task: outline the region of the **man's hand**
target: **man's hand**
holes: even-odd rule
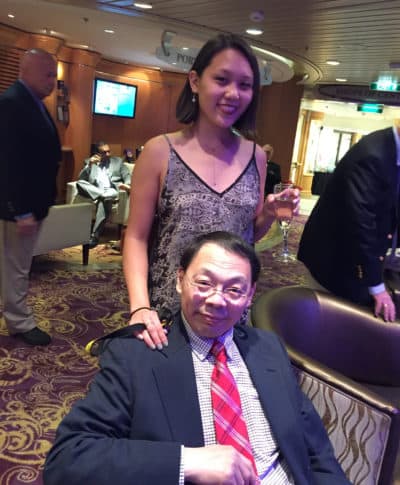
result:
[[[89,158],[89,162],[91,165],[100,163],[101,161],[101,156],[98,154],[96,154],[94,155]]]
[[[38,222],[33,215],[31,216],[20,219],[19,218],[16,222],[17,226],[17,232],[21,235],[29,235],[34,234],[37,230],[38,226]]]
[[[123,190],[127,192],[131,191],[130,190],[130,185],[122,183],[118,187],[119,190]]]
[[[203,485],[255,485],[260,483],[259,479],[255,474],[251,462],[231,446],[225,445],[211,445],[206,447],[192,448],[185,447],[183,456],[185,481],[189,481],[196,484]]]
[[[375,308],[374,313],[377,318],[382,313],[383,320],[393,322],[396,317],[396,313],[395,306],[391,297],[386,290],[382,292],[374,295],[372,295],[375,301]]]

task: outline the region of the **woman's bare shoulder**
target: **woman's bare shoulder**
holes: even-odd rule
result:
[[[149,139],[145,144],[141,156],[145,151],[150,152],[148,151],[157,152],[163,152],[168,151],[169,146],[168,143],[167,136],[169,135],[162,134],[160,135],[159,135]]]
[[[184,130],[179,130],[174,132],[168,133],[164,136],[169,140],[173,147],[177,147],[185,145],[192,137],[187,129],[182,129]]]

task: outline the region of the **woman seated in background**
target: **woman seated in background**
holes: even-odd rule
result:
[[[167,345],[167,338],[160,324],[159,315],[175,312],[179,306],[179,299],[175,288],[176,272],[181,254],[189,241],[199,234],[220,230],[230,231],[252,244],[266,233],[274,219],[274,195],[269,195],[264,203],[264,189],[266,174],[266,157],[264,151],[249,138],[254,129],[260,80],[257,60],[247,43],[233,34],[221,34],[205,43],[196,58],[177,103],[176,112],[179,121],[187,125],[183,130],[155,137],[147,142],[136,164],[132,182],[129,219],[124,242],[123,264],[130,302],[130,323],[145,323],[146,329],[138,335],[152,348]],[[299,196],[298,190],[290,190],[295,210],[298,210]]]
[[[130,148],[125,148],[123,151],[123,162],[129,163],[131,164],[135,163],[135,158],[133,152],[134,151]]]

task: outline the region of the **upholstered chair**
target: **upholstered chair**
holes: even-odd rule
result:
[[[335,454],[351,482],[356,485],[394,485],[393,476],[400,440],[400,413],[397,402],[392,398],[400,388],[400,325],[383,321],[374,317],[371,310],[353,305],[329,294],[298,286],[289,286],[268,291],[256,298],[251,311],[251,322],[254,327],[272,331],[280,336],[286,347],[303,391],[312,401],[323,421],[335,450]],[[400,475],[400,459],[398,465]]]

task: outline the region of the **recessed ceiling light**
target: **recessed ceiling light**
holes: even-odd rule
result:
[[[340,62],[336,60],[328,60],[327,59],[326,64],[334,66],[336,66],[340,64]]]
[[[8,16],[10,18],[15,18],[15,15],[11,13],[9,13]]]
[[[151,9],[153,8],[151,4],[146,2],[134,2],[133,5],[138,8],[145,9]]]
[[[104,29],[105,34],[106,33],[113,34],[115,33],[114,30],[110,29]]]
[[[187,50],[190,48],[186,47],[182,47],[182,50]]]
[[[345,78],[336,78],[336,81],[339,82],[347,82],[347,79]]]
[[[256,35],[254,36],[261,35],[263,32],[263,30],[255,28],[248,28],[250,29],[246,29],[246,33],[250,35]]]

